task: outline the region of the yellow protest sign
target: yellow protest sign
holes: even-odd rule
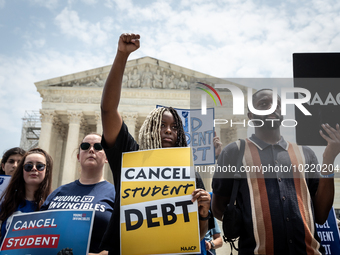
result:
[[[120,227],[121,239],[121,255],[159,254],[186,254],[184,253],[196,254],[200,254],[200,241],[198,219],[198,209],[196,200],[193,204],[191,194],[195,189],[195,174],[191,171],[192,167],[191,150],[186,148],[172,148],[142,151],[124,153],[122,162],[121,185]]]

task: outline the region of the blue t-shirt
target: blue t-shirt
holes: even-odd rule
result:
[[[78,179],[74,182],[61,186],[50,194],[42,206],[40,210],[67,209],[95,209],[95,214],[89,252],[100,253],[99,246],[102,238],[108,224],[109,223],[114,206],[115,194],[115,190],[114,185],[106,181],[103,181],[95,184],[87,185],[81,184]]]
[[[1,245],[3,240],[12,220],[14,214],[15,215],[23,213],[33,212],[37,209],[36,204],[34,201],[30,201],[26,200],[20,204],[15,212],[2,223],[1,228],[1,240],[0,245]]]

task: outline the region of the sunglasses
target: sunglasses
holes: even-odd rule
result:
[[[43,171],[45,169],[46,165],[41,163],[36,164],[28,163],[24,165],[23,168],[26,172],[28,172],[32,171],[33,167],[35,166],[38,171]]]
[[[86,142],[82,142],[84,143],[81,143],[80,148],[85,151],[86,151],[87,149],[88,151],[91,146],[91,144]],[[103,149],[100,143],[94,143],[93,146],[94,150],[99,151]]]

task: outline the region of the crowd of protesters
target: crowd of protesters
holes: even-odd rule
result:
[[[134,151],[188,146],[182,122],[175,109],[171,107],[162,107],[154,109],[146,118],[139,132],[139,143],[132,137],[118,110],[121,94],[123,75],[129,55],[140,47],[140,36],[136,34],[122,34],[119,39],[117,53],[103,90],[101,109],[103,134],[90,133],[85,136],[78,147],[77,158],[80,164],[80,178],[68,184],[60,186],[52,192],[51,188],[53,164],[52,157],[43,149],[33,148],[26,152],[18,147],[7,150],[3,155],[1,163],[1,174],[11,176],[9,184],[1,195],[0,214],[2,241],[14,215],[42,210],[53,210],[55,197],[76,196],[90,196],[94,198],[92,202],[95,208],[95,213],[89,250],[90,254],[120,254],[120,182],[122,153]],[[326,220],[334,200],[334,173],[330,170],[320,175],[288,176],[255,176],[241,176],[237,193],[237,203],[242,215],[243,222],[239,242],[239,254],[318,254],[325,254],[315,230],[315,223],[323,224]],[[318,164],[315,154],[310,148],[291,143],[283,138],[280,133],[280,122],[269,122],[273,125],[259,125],[255,127],[255,133],[245,141],[245,148],[242,152],[239,141],[231,143],[221,150],[222,146],[218,137],[214,137],[215,154],[220,155],[217,162],[218,166],[236,166],[239,154],[243,153],[242,164],[246,166],[273,165],[306,164]],[[221,230],[213,216],[222,221],[225,210],[230,200],[235,182],[234,178],[225,178],[224,173],[215,173],[212,184],[213,192],[212,197],[205,189],[200,175],[196,172],[196,188],[192,194],[192,201],[197,200],[202,254],[215,254],[215,249],[222,246]],[[264,111],[276,107],[271,115],[259,116],[249,112],[248,117],[255,122],[267,119],[282,119],[280,98],[273,95],[273,91],[268,88],[255,92],[252,99],[255,109]],[[340,151],[340,126],[332,127],[325,123],[320,134],[327,142],[323,157],[323,165],[333,165],[336,157]],[[114,185],[103,179],[103,169],[106,162],[110,164],[114,179]]]

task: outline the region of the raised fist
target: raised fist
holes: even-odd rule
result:
[[[120,36],[118,44],[118,51],[122,51],[121,52],[130,54],[132,52],[136,50],[140,47],[140,41],[139,43],[140,36],[139,34],[125,33]]]

